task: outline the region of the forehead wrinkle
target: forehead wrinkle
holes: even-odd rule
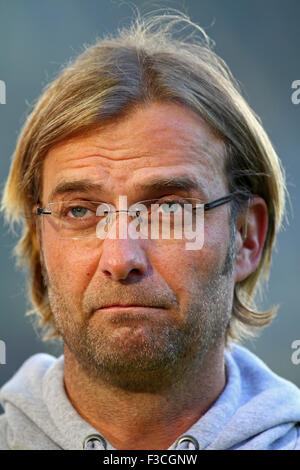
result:
[[[148,113],[144,115],[152,118],[147,120],[147,125],[137,126],[133,128],[132,123],[137,121],[140,125],[142,115],[126,120],[119,123],[121,127],[116,126],[115,138],[111,140],[111,126],[107,126],[107,132],[92,134],[88,137],[82,136],[63,143],[59,146],[55,147],[53,171],[55,163],[60,166],[59,170],[80,170],[84,168],[91,169],[95,171],[101,170],[108,175],[109,170],[123,171],[122,165],[127,165],[126,170],[127,174],[131,171],[146,170],[147,165],[152,168],[156,167],[165,169],[164,156],[167,165],[169,158],[174,156],[171,165],[198,165],[200,179],[211,181],[217,178],[225,180],[224,163],[220,149],[225,148],[222,139],[213,133],[207,124],[196,118],[198,125],[194,127],[195,119],[190,119],[192,126],[182,126],[182,116],[177,117],[172,113],[169,121],[165,119],[166,115],[164,111],[157,123],[156,116]],[[153,128],[157,128],[157,132],[153,132]],[[147,138],[151,135],[151,139]]]
[[[111,132],[112,124],[109,124],[107,128],[94,132],[87,136],[78,136],[54,146],[56,160],[59,160],[60,154],[66,162],[79,159],[89,160],[102,159],[108,163],[113,162],[121,162],[139,159],[143,157],[154,157],[164,153],[170,154],[176,152],[193,153],[210,159],[220,155],[220,150],[223,146],[223,140],[213,132],[207,124],[198,117],[188,115],[188,119],[192,121],[192,126],[182,126],[182,117],[172,114],[169,120],[157,119],[156,113],[153,118],[152,113],[146,112],[149,118],[145,126],[141,120],[141,116],[138,118],[138,113],[117,124],[115,130],[119,129],[115,134]],[[139,126],[131,125],[138,119]],[[51,155],[51,149],[48,154]]]
[[[97,155],[79,156],[71,156],[61,160],[59,167],[56,166],[56,175],[57,171],[89,169],[91,166],[95,171],[99,169],[99,176],[105,177],[106,171],[114,169],[121,171],[120,165],[115,165],[114,163],[121,163],[128,160],[135,159],[139,159],[142,165],[137,167],[132,167],[133,171],[143,170],[145,164],[152,168],[160,168],[165,169],[169,167],[173,167],[185,165],[188,167],[195,164],[199,167],[199,173],[207,177],[213,177],[223,164],[224,159],[220,158],[220,153],[219,149],[212,149],[207,146],[201,145],[197,147],[194,145],[190,151],[182,152],[176,152],[169,149],[159,155],[147,153],[119,161],[115,162],[111,165],[101,165],[102,158],[111,160],[111,158]],[[173,159],[168,166],[168,160],[170,153]],[[165,155],[165,166],[163,163]],[[196,170],[191,168],[190,172]],[[128,172],[129,168],[127,166],[126,171]],[[155,160],[160,156],[160,160]],[[70,166],[71,161],[74,163]]]
[[[201,154],[199,153],[199,149],[196,149],[198,155],[197,162],[201,164],[201,157],[204,157],[205,162],[209,165],[201,165],[202,169],[204,169],[204,175],[207,179],[212,181],[217,178],[220,178],[226,187],[228,183],[227,180],[225,161],[225,147],[224,143],[221,139],[217,139],[212,145],[208,144],[201,144],[200,149]]]
[[[78,136],[68,141],[63,142],[55,148],[58,153],[63,153],[65,157],[69,150],[71,155],[70,160],[73,159],[73,149],[75,146],[77,152],[83,147],[83,154],[75,156],[75,158],[101,158],[112,161],[136,159],[145,156],[153,156],[153,153],[160,153],[162,144],[166,146],[165,151],[177,151],[181,149],[196,148],[198,153],[205,155],[210,154],[218,154],[213,147],[218,147],[222,139],[211,131],[207,124],[198,121],[199,126],[183,127],[180,118],[174,120],[174,115],[170,123],[160,120],[147,121],[146,129],[137,127],[132,128],[130,122],[125,120],[120,123],[122,132],[117,132],[115,136],[110,131],[112,125],[108,125],[107,132],[100,131],[99,134],[96,130],[88,136]],[[120,152],[120,155],[111,155],[115,152]],[[145,138],[151,134],[151,139]]]
[[[95,154],[70,155],[69,157],[64,158],[64,163],[68,164],[73,161],[74,163],[74,169],[80,169],[99,162],[99,160],[105,160],[113,165],[107,164],[108,167],[112,168],[120,163],[133,160],[142,160],[146,159],[150,164],[155,158],[168,158],[170,155],[176,157],[182,161],[187,160],[192,160],[196,163],[213,163],[209,166],[218,166],[224,160],[222,159],[223,149],[218,146],[212,149],[212,146],[201,143],[195,143],[191,144],[189,141],[189,145],[186,146],[182,145],[182,148],[170,148],[169,144],[167,148],[162,149],[161,142],[160,145],[150,151],[147,149],[142,150],[138,149],[134,149],[134,151],[122,150],[127,155],[121,155],[117,158],[111,155]],[[127,156],[128,152],[132,154]],[[120,151],[122,149],[116,149]]]
[[[110,155],[96,154],[82,154],[62,155],[63,159],[60,159],[60,155],[55,155],[55,160],[62,170],[69,169],[83,169],[85,168],[99,166],[99,170],[105,171],[114,169],[119,167],[124,162],[129,162],[133,160],[139,160],[146,159],[149,161],[156,156],[147,151],[140,151],[135,153],[135,155],[123,156],[121,155],[118,157]]]

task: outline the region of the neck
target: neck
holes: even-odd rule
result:
[[[65,364],[64,369],[64,376],[66,392],[73,406],[82,417],[96,429],[117,449],[135,450],[140,449],[151,450],[168,449],[171,445],[181,434],[186,432],[211,407],[225,387],[224,348],[223,344],[208,355],[204,365],[189,371],[188,376],[182,376],[180,382],[175,383],[166,390],[162,391],[149,393],[125,391],[101,380],[101,378],[94,379],[76,359],[66,345],[64,345]]]

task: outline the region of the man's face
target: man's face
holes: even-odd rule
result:
[[[233,254],[230,243],[229,204],[205,213],[204,244],[202,250],[186,250],[184,240],[124,239],[108,238],[87,243],[81,240],[68,240],[56,238],[52,225],[45,219],[41,229],[41,259],[52,312],[67,349],[91,376],[128,390],[157,390],[178,381],[183,374],[192,373],[223,345],[225,332],[231,313],[233,289]],[[112,204],[118,209],[119,195],[127,195],[128,206],[136,202],[168,195],[179,195],[198,198],[207,203],[228,193],[223,167],[223,144],[193,112],[174,104],[152,104],[134,111],[123,120],[105,126],[88,134],[66,141],[51,149],[44,161],[42,206],[50,202],[72,199],[102,201]],[[154,177],[164,178],[187,175],[195,178],[199,185],[199,189],[188,190],[169,188],[154,191],[144,186]],[[60,181],[86,179],[99,185],[99,189],[87,192],[79,190],[59,195],[50,201],[50,194]],[[145,306],[125,309],[118,307],[108,309],[103,306],[125,304]]]

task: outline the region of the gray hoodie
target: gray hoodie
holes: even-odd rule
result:
[[[228,449],[271,450],[300,450],[300,390],[292,383],[276,375],[259,359],[244,347],[231,344],[231,352],[225,351],[225,359],[227,379],[226,387],[213,405],[187,432],[182,435],[170,446],[169,450],[180,449],[220,450]],[[28,359],[8,382],[0,390],[0,400],[5,412],[0,418],[0,449],[66,450],[99,449],[115,450],[108,440],[80,416],[73,407],[64,390],[63,379],[64,357],[56,358],[47,354],[36,354]]]

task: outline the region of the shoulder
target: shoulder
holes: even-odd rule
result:
[[[8,381],[4,384],[0,390],[0,402],[6,413],[6,403],[14,404],[17,407],[22,408],[26,404],[35,404],[42,399],[42,394],[43,380],[47,372],[57,360],[55,357],[48,354],[39,353],[32,356],[25,361]]]
[[[7,422],[5,414],[1,414],[3,415],[0,415],[0,450],[9,450],[9,447],[8,447],[6,435],[7,431]]]
[[[43,353],[39,353],[33,355],[24,362],[15,373],[8,382],[5,383],[0,390],[0,400],[6,393],[9,389],[9,392],[14,391],[23,393],[36,388],[47,371],[52,364],[56,361],[55,357],[48,354]]]
[[[47,382],[47,377],[55,365],[58,364],[60,368],[63,367],[63,356],[59,359],[48,354],[38,353],[28,358],[4,385],[0,388],[0,401],[5,413],[0,415],[0,450],[7,450],[15,448],[21,449],[24,443],[30,436],[37,424],[47,419],[46,406],[44,402],[44,389]],[[19,441],[22,436],[23,439],[21,443]],[[23,438],[26,434],[26,439]]]
[[[297,438],[296,445],[294,450],[300,450],[300,422],[298,427],[297,425],[298,438],[297,436]]]
[[[227,361],[233,362],[238,369],[240,378],[244,383],[247,382],[247,388],[250,384],[257,392],[267,389],[271,389],[284,388],[290,390],[300,399],[300,390],[294,383],[280,376],[268,367],[266,363],[248,349],[238,344],[231,343],[229,350],[225,351],[225,356]]]

